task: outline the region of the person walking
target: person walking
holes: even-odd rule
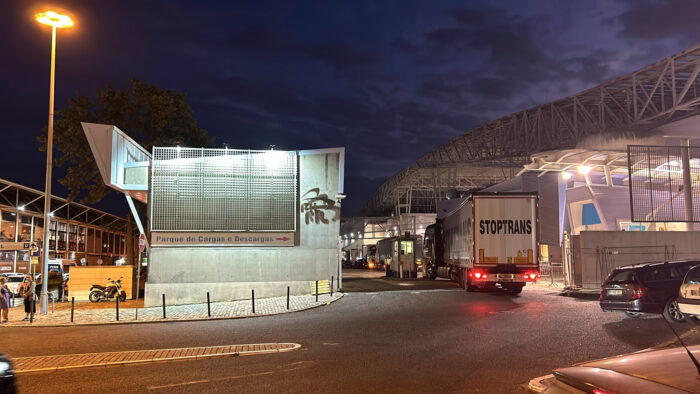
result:
[[[0,309],[1,313],[2,323],[8,322],[8,318],[10,305],[11,292],[6,284],[7,280],[4,276],[0,278]]]
[[[35,283],[31,275],[27,274],[25,277],[23,282],[20,286],[20,296],[22,296],[24,304],[24,308],[26,316],[22,321],[28,321],[30,318],[30,314],[35,311],[34,296],[35,298]]]

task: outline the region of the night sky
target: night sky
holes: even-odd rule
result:
[[[61,109],[77,91],[92,95],[107,84],[126,89],[129,77],[186,94],[199,124],[216,138],[216,144],[243,149],[304,149],[346,146],[346,171],[343,216],[353,215],[386,179],[444,141],[468,129],[513,112],[564,97],[632,71],[700,43],[700,1],[544,1],[279,1],[57,1],[49,4],[71,11],[77,26],[57,33],[56,109]],[[50,55],[50,28],[34,22],[33,15],[41,3],[16,0],[3,0],[0,16],[0,121],[0,177],[43,190],[45,157],[36,138],[47,121]],[[128,210],[124,199],[114,193],[96,206],[123,215]],[[55,195],[67,195],[54,176]]]

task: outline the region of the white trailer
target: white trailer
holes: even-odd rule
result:
[[[451,206],[446,210],[438,206],[438,221],[426,230],[425,247],[426,276],[434,278],[439,276],[456,280],[469,291],[500,288],[519,293],[527,282],[534,282],[539,275],[539,257],[537,215],[538,198],[536,194],[526,193],[474,193],[467,197],[442,204]]]

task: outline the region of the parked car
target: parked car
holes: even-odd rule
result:
[[[687,320],[692,319],[695,324],[700,324],[700,264],[690,269],[686,274],[680,288],[678,302],[679,310],[685,315]]]
[[[670,322],[684,322],[685,318],[679,309],[677,299],[683,278],[690,268],[700,263],[700,261],[685,260],[657,263],[650,263],[622,266],[613,270],[601,287],[600,298],[600,306],[603,311],[619,311],[630,317],[638,317],[645,313],[659,313]]]
[[[0,394],[13,394],[16,392],[14,371],[13,366],[10,360],[4,355],[0,354]]]
[[[9,273],[1,275],[7,278],[7,286],[12,292],[14,296],[19,296],[19,286],[23,280],[25,275],[20,273]]]
[[[550,394],[579,393],[700,393],[700,381],[696,367],[683,347],[640,352],[587,362],[564,368],[554,370],[553,374],[540,377],[531,380],[528,385],[531,392]],[[700,345],[688,347],[693,354],[700,354]]]

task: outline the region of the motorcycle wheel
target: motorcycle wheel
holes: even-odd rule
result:
[[[97,291],[95,290],[90,292],[89,297],[90,302],[91,302],[95,303],[100,301],[100,293]]]
[[[119,295],[119,300],[122,302],[126,301],[126,295],[125,291],[122,291]]]

